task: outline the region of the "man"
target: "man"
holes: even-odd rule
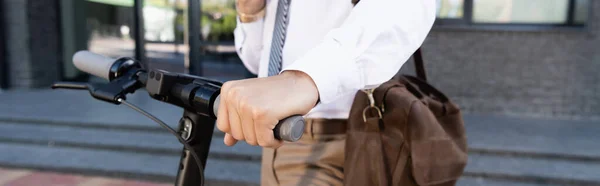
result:
[[[263,151],[261,181],[262,185],[342,185],[345,135],[345,123],[355,94],[359,89],[373,88],[393,77],[403,64],[422,43],[430,30],[435,19],[435,0],[363,0],[355,6],[348,0],[237,0],[238,24],[234,33],[236,49],[245,66],[253,73],[258,74],[259,78],[227,82],[223,85],[217,123],[218,129],[226,133],[224,143],[230,146],[239,141],[244,141],[249,144],[265,147]],[[295,114],[305,115],[307,122],[305,134],[300,141],[286,144],[274,139],[272,130],[279,120]],[[268,71],[278,70],[273,74]],[[283,69],[277,69],[279,64]]]

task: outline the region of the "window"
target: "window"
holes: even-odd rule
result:
[[[202,2],[202,26],[203,30],[201,31],[203,39],[208,42],[217,43],[233,43],[233,32],[236,26],[236,21],[235,0],[206,0]]]
[[[200,51],[203,56],[202,66],[204,70],[203,76],[224,81],[252,77],[254,76],[247,70],[236,53],[234,45],[234,37],[233,32],[236,26],[236,17],[235,4],[236,0],[201,0],[201,27],[200,34],[203,42]]]
[[[438,18],[449,19],[454,19],[463,18],[463,10],[464,0],[437,0],[437,5],[438,3],[437,10],[437,16]]]
[[[559,27],[581,27],[586,24],[590,10],[590,0],[437,0],[437,18],[436,25],[441,26],[489,26],[497,28],[536,28]]]
[[[102,81],[93,76],[76,69],[70,59],[77,50],[87,50],[107,56],[111,57],[134,56],[135,44],[132,31],[134,21],[132,5],[134,0],[77,0],[75,1],[57,1],[60,3],[62,47],[63,57],[62,72],[63,78],[67,80],[92,81]]]
[[[575,1],[574,12],[574,23],[577,24],[585,24],[586,21],[590,12],[590,0],[577,0]]]

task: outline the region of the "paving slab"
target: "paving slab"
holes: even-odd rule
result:
[[[179,161],[179,156],[169,155],[153,155],[137,153],[67,148],[53,147],[34,146],[19,144],[0,144],[0,162],[0,166],[20,167],[78,171],[82,173],[87,172],[99,173],[116,177],[122,176],[127,177],[133,175],[142,175],[141,177],[149,178],[154,177],[174,178],[177,172]],[[229,161],[209,159],[205,172],[206,179],[229,181],[247,183],[258,183],[260,178],[260,163],[249,161]]]
[[[0,122],[0,142],[9,142],[39,144],[47,144],[50,146],[70,146],[119,150],[136,151],[142,151],[147,150],[148,153],[159,152],[170,154],[180,154],[182,146],[175,137],[165,131],[163,132],[152,132],[121,130],[105,130],[84,128],[80,128],[65,126],[48,126],[44,125],[40,126],[33,124],[14,123]],[[249,145],[244,142],[241,142],[232,147],[226,146],[223,142],[223,138],[219,136],[215,136],[211,141],[210,153],[229,154],[248,156],[249,159],[259,159],[261,154],[261,148],[256,146]]]
[[[559,185],[546,184],[526,183],[518,182],[503,180],[498,180],[482,178],[466,177],[462,176],[459,180],[456,185],[459,186],[557,186]]]
[[[150,175],[157,174],[165,175],[169,171],[147,172],[146,167],[164,170],[162,166],[170,166],[173,161],[177,162],[180,146],[170,134],[165,133],[151,120],[124,106],[119,106],[98,101],[92,98],[84,91],[50,90],[39,90],[35,91],[9,91],[0,93],[0,153],[0,164],[25,165],[51,167],[60,165],[70,167],[89,161],[91,165],[85,170],[120,170]],[[583,161],[561,157],[574,156],[600,160],[600,122],[592,120],[550,120],[471,114],[464,114],[465,122],[471,152],[467,172],[522,177],[545,178],[571,180],[600,184],[600,161]],[[175,128],[183,109],[150,99],[143,90],[127,98],[128,100],[156,115]],[[240,154],[252,157],[252,161],[233,161],[243,169],[246,162],[258,166],[257,161],[261,149],[241,143],[232,148],[223,146],[221,134],[216,132],[210,151],[225,154]],[[469,185],[503,185],[506,180],[496,181],[492,179],[470,178],[458,183]],[[541,158],[533,156],[518,157],[501,155],[501,152],[520,152],[536,154],[554,154],[553,158]],[[227,175],[228,167],[237,167],[222,159],[216,159],[212,164],[225,162],[214,169],[224,168],[215,177]],[[76,148],[65,146],[42,145],[46,142],[58,144],[78,144],[92,148]],[[119,147],[123,148],[136,147],[132,150],[119,152],[114,149],[92,149],[100,146]],[[135,152],[135,148],[142,149],[157,149],[169,152],[155,154],[145,151]],[[99,162],[92,157],[108,157],[116,160],[112,163]],[[131,153],[142,156],[142,160],[122,163],[132,157]],[[152,131],[144,130],[139,131],[122,129],[127,127],[153,129]],[[161,165],[147,166],[140,161],[153,161]],[[61,158],[68,154],[75,154],[74,159]],[[537,186],[534,184],[514,183],[526,186]],[[40,154],[38,160],[27,161],[39,156],[34,154]],[[476,153],[482,150],[491,153]],[[4,143],[11,140],[16,143]],[[239,174],[232,170],[231,174]]]
[[[61,144],[78,144],[77,148],[84,147],[80,151],[99,150],[105,154],[104,150],[122,152],[138,152],[147,156],[153,155],[153,151],[148,152],[143,150],[150,149],[169,152],[165,154],[176,158],[182,148],[170,134],[157,133],[91,129],[57,126],[47,126],[25,125],[18,123],[0,123],[0,142],[16,141],[18,145],[32,141],[39,146],[24,145],[24,147],[35,148],[54,148],[63,149]],[[600,182],[600,174],[596,174],[600,169],[600,163],[549,159],[540,159],[523,157],[500,156],[476,154],[470,154],[467,169],[470,172],[512,176],[514,177],[527,176],[560,179],[567,179]],[[261,148],[240,143],[233,147],[228,147],[223,144],[220,137],[214,137],[211,146],[211,153],[249,156],[251,161],[258,163],[261,153]],[[484,183],[469,181],[469,184],[492,184],[496,182]],[[87,154],[103,158],[104,154]],[[63,166],[73,166],[67,161]],[[125,168],[123,171],[132,171]],[[160,156],[166,153],[159,153]],[[5,151],[11,153],[14,151]],[[227,173],[219,173],[222,175]]]
[[[523,157],[495,156],[491,155],[469,154],[468,163],[466,169],[467,172],[482,174],[504,175],[507,177],[523,177],[531,179],[545,178],[559,180],[566,182],[570,180],[583,183],[594,183],[600,186],[600,163],[574,161],[551,159],[543,159]]]
[[[26,121],[35,121],[61,123],[73,123],[79,125],[104,125],[118,127],[139,127],[160,128],[154,121],[123,105],[116,105],[96,100],[95,98],[91,97],[87,91],[71,90],[62,90],[42,89],[33,91],[8,91],[0,94],[0,118],[5,121],[9,120]],[[173,127],[177,127],[177,124],[183,112],[181,108],[151,99],[145,91],[139,91],[127,97],[127,100],[149,112]]]
[[[488,115],[464,114],[469,146],[470,148],[497,151],[511,151],[584,156],[600,159],[600,134],[600,122],[593,120],[549,120]],[[75,126],[115,127],[120,128],[139,128],[161,130],[153,121],[122,105],[115,105],[98,101],[90,96],[86,91],[41,89],[34,91],[8,91],[0,94],[0,121],[30,122],[37,123],[67,124]],[[146,92],[139,91],[128,97],[128,100],[157,116],[175,128],[182,113],[182,109],[165,103],[159,102],[148,97]]]
[[[584,156],[596,158],[600,158],[600,122],[591,120],[587,121],[581,120],[552,120],[521,118],[487,115],[468,114],[464,115],[469,147],[471,148],[497,150],[500,151],[511,151],[541,153]]]
[[[0,185],[5,186],[24,186],[47,185],[61,185],[84,186],[117,186],[121,185],[134,186],[172,186],[172,183],[160,183],[137,180],[100,177],[88,176],[76,174],[70,174],[50,172],[21,169],[10,169],[0,168]]]

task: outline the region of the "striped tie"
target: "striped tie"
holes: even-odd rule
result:
[[[282,66],[282,50],[284,45],[285,39],[285,33],[288,22],[288,15],[289,5],[292,0],[279,0],[277,9],[276,16],[275,24],[273,33],[271,49],[269,63],[268,76],[278,75],[281,70]]]

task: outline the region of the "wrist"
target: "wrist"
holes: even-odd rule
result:
[[[315,82],[313,80],[309,75],[304,72],[295,70],[288,70],[281,73],[282,76],[286,77],[286,79],[290,79],[290,83],[294,85],[295,88],[298,88],[298,91],[302,92],[304,95],[308,95],[308,100],[307,101],[315,103],[315,106],[319,101],[319,92]]]
[[[259,12],[255,14],[247,14],[239,12],[238,11],[238,15],[240,22],[245,23],[249,23],[254,22],[258,20],[263,18],[265,15],[265,11],[264,9]]]
[[[254,22],[260,19],[264,18],[264,17],[266,13],[265,9],[266,9],[264,5],[259,9],[252,9],[250,10],[246,9],[242,9],[238,6],[236,9],[237,14],[241,23],[246,23]]]

